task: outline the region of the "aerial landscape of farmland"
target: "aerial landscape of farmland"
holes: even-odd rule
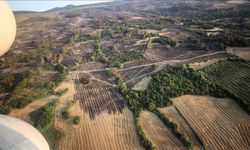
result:
[[[113,1],[82,5],[68,5],[64,7],[58,7],[44,11],[14,11],[17,26],[16,39],[8,52],[0,57],[0,113],[21,119],[35,127],[44,137],[48,143],[51,150],[138,150],[144,149],[175,150],[250,150],[250,13],[250,0],[202,0],[198,1],[188,0],[115,0]]]

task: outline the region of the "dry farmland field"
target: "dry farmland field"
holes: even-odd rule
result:
[[[167,128],[164,124],[157,116],[152,113],[148,111],[143,111],[140,116],[139,121],[139,123],[144,131],[146,136],[153,144],[156,148],[156,149],[165,150],[165,149],[172,150],[182,150],[186,149],[182,144],[175,136],[172,132],[172,131]]]
[[[179,113],[174,106],[171,106],[167,107],[159,108],[160,112],[161,112],[167,117],[175,123],[179,125],[179,130],[182,132],[187,134],[190,139],[190,140],[193,144],[193,149],[202,149],[203,147],[201,142],[192,129],[186,121]]]
[[[72,111],[72,115],[79,115],[81,120],[79,124],[72,127],[66,128],[67,132],[66,136],[62,139],[58,145],[58,150],[77,150],[84,149],[88,150],[93,149],[99,150],[98,149],[108,150],[113,149],[124,149],[128,150],[137,149],[143,149],[140,144],[138,137],[135,130],[133,114],[127,107],[125,102],[115,89],[97,81],[92,81],[88,85],[84,85],[77,82],[75,84],[75,88],[76,90],[74,98],[77,102],[76,105]]]
[[[249,101],[250,93],[250,63],[249,61],[229,59],[229,60],[220,61],[217,63],[213,65],[211,65],[205,69],[208,73],[211,78],[218,82],[220,86],[226,90],[227,90],[230,95],[236,100],[238,100],[247,111],[250,112],[250,99]]]
[[[204,96],[195,96],[187,95],[179,97],[173,99],[173,104],[190,126],[201,140],[205,149],[214,149],[226,150],[230,149],[239,150],[246,150],[250,148],[250,118],[235,102],[230,99],[222,99]]]

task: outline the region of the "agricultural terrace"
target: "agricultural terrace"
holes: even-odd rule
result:
[[[167,128],[164,124],[157,116],[152,113],[148,111],[142,111],[142,113],[140,115],[139,123],[145,133],[145,136],[152,142],[156,149],[163,150],[167,149],[170,150],[181,150],[186,149],[182,144],[175,136],[170,129]]]
[[[248,112],[250,112],[250,99],[249,101],[250,93],[250,66],[250,62],[248,61],[236,59],[227,59],[229,60],[219,61],[219,62],[204,69],[214,81],[218,83],[221,87],[227,91],[228,95],[241,104],[242,107]]]
[[[202,142],[205,149],[221,149],[225,150],[232,149],[246,150],[250,148],[250,118],[235,102],[230,99],[221,99],[212,97],[204,96],[196,96],[187,95],[179,97],[173,99],[173,104],[190,126],[198,136]]]
[[[127,108],[126,103],[116,90],[112,87],[98,81],[92,80],[87,84],[80,82],[80,79],[84,77],[84,75],[78,74],[74,84],[76,90],[73,98],[77,101],[74,107],[71,111],[71,115],[75,116],[76,115],[80,117],[80,121],[79,124],[73,126],[68,126],[66,136],[62,139],[58,145],[58,149],[103,149],[107,150],[114,149],[125,149],[129,150],[136,149],[143,149],[140,144],[139,141],[134,124],[134,118],[132,112]]]
[[[190,141],[193,145],[193,149],[203,149],[202,143],[201,142],[194,132],[193,130],[186,121],[179,113],[173,105],[171,106],[160,108],[158,108],[160,112],[161,112],[173,122],[177,125],[181,133],[186,133],[189,138]]]

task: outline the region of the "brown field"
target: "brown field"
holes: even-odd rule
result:
[[[228,61],[224,61],[220,63],[217,63],[206,68],[210,77],[216,81],[221,87],[229,92],[235,97],[238,98],[235,100],[239,99],[238,102],[242,103],[245,108],[246,106],[246,110],[250,110],[250,102],[249,98],[250,94],[250,83],[249,85],[250,79],[250,67],[249,63],[229,61],[228,59]]]
[[[80,66],[78,70],[80,71],[89,70],[98,69],[102,69],[106,66],[104,64],[97,62],[92,62],[90,63],[86,63]]]
[[[179,113],[174,106],[168,106],[170,107],[159,108],[160,112],[162,112],[166,117],[170,119],[175,123],[179,125],[179,129],[182,133],[186,133],[190,139],[191,143],[193,144],[193,148],[194,150],[199,149],[203,149],[203,148],[202,144],[197,137],[194,132],[187,123],[182,117]]]
[[[250,47],[244,47],[246,48],[238,47],[231,47],[226,49],[227,53],[234,55],[235,55],[241,58],[241,59],[250,60]]]
[[[80,116],[81,120],[79,125],[75,125],[65,126],[61,125],[62,128],[66,128],[66,136],[62,139],[58,145],[58,149],[63,150],[80,150],[84,149],[88,150],[107,149],[105,150],[116,149],[142,149],[138,138],[135,130],[133,114],[127,107],[125,102],[121,96],[111,87],[109,87],[97,81],[92,81],[88,86],[75,83],[76,92],[73,98],[78,101],[77,102],[72,110],[71,108],[71,114]],[[60,119],[60,115],[58,118]]]
[[[150,76],[142,78],[137,84],[136,82],[136,84],[133,88],[133,90],[139,91],[143,91],[146,90],[152,78],[153,77]]]
[[[197,62],[189,64],[190,67],[194,69],[197,69],[198,70],[206,67],[219,61],[219,60],[223,60],[221,59],[210,59],[212,60],[208,60],[204,62]]]
[[[118,72],[121,74],[125,81],[129,81],[130,80],[136,76],[137,76],[137,74],[145,70],[147,68],[145,67],[140,67],[132,69],[121,71]]]
[[[129,68],[135,66],[141,65],[149,63],[152,63],[152,61],[142,58],[140,59],[128,62],[125,62],[122,67],[123,68]]]
[[[188,32],[183,31],[175,28],[166,28],[164,29],[163,29],[161,33],[158,35],[165,37],[171,38],[173,40],[178,42],[176,43],[180,43],[185,40],[189,37],[193,35],[192,34]]]
[[[144,132],[146,136],[153,144],[156,148],[156,149],[165,150],[181,150],[186,149],[182,144],[175,136],[172,132],[172,131],[168,129],[158,117],[152,113],[148,111],[143,111],[140,116],[139,121],[140,125],[141,125]]]
[[[198,136],[202,142],[205,149],[211,149],[216,150],[214,149],[226,150],[230,149],[239,150],[248,150],[250,147],[250,117],[243,111],[241,109],[236,103],[229,99],[221,99],[205,96],[192,96],[188,95],[180,97],[173,99],[174,105]]]

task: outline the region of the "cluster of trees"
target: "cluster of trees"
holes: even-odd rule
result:
[[[128,26],[133,27],[135,27],[141,29],[148,29],[161,30],[165,24],[167,22],[163,20],[164,21],[157,21],[156,19],[152,18],[148,19],[138,20],[134,21],[133,19],[133,22],[129,22]]]
[[[19,93],[20,93],[20,91],[28,86],[34,76],[38,75],[38,70],[34,69],[35,70],[29,70],[29,71],[25,73],[24,78],[16,85],[14,90],[13,91],[14,94]]]
[[[204,37],[200,40],[204,43],[211,49],[220,50],[225,50],[226,46],[237,47],[246,47],[250,46],[250,39],[243,37],[239,35],[227,33],[221,33],[214,36],[212,36]]]
[[[95,40],[94,45],[94,51],[90,56],[90,60],[92,61],[96,61],[102,58],[103,57],[103,53],[101,47],[101,35],[102,34],[98,33],[94,36],[94,42]]]
[[[115,68],[120,68],[123,63],[126,62],[138,59],[143,57],[143,55],[135,51],[131,50],[129,51],[121,51],[113,52],[113,57],[109,62],[109,66]]]
[[[53,127],[54,120],[55,114],[55,109],[58,102],[57,98],[56,100],[54,100],[50,103],[47,104],[41,108],[29,114],[34,126],[41,132],[47,141],[51,149],[55,149],[57,145],[59,140],[64,136],[64,133],[60,130]]]
[[[203,20],[213,20],[217,19],[230,18],[234,17],[235,18],[246,17],[250,17],[249,15],[250,13],[249,9],[247,8],[244,9],[243,7],[248,7],[246,6],[239,6],[242,8],[231,10],[233,9],[227,8],[229,9],[209,9],[201,13],[200,16],[202,19]]]
[[[80,79],[80,83],[86,85],[90,83],[90,77],[84,77]]]
[[[55,93],[54,90],[62,81],[66,79],[68,72],[62,65],[58,65],[55,67],[58,72],[55,77],[53,82],[33,82],[34,76],[35,78],[38,74],[38,70],[37,69],[33,69],[28,71],[24,73],[4,73],[0,75],[0,93],[8,93],[8,94],[0,104],[0,113],[7,114],[11,111],[12,108],[22,108],[37,99],[44,98],[50,95],[55,94],[62,94],[67,91],[62,91],[62,93]]]
[[[66,79],[66,78],[68,74],[68,70],[66,69],[65,68],[62,64],[58,64],[56,67],[56,71],[58,72],[54,78],[54,82],[56,86],[57,86]]]
[[[23,79],[25,75],[20,73],[7,72],[5,73],[0,73],[0,93],[10,92],[14,90],[18,83],[21,82],[22,78]]]
[[[129,90],[126,88],[118,89],[123,96],[128,102],[129,108],[133,111],[135,116],[135,120],[137,121],[139,117],[140,113],[142,109],[148,109],[154,113],[163,121],[165,125],[172,129],[174,133],[182,142],[187,148],[191,148],[192,144],[186,134],[179,131],[178,125],[172,122],[156,109],[156,107],[161,107],[165,106],[172,105],[172,103],[169,99],[173,97],[180,96],[185,94],[202,95],[211,95],[217,97],[225,97],[225,91],[216,83],[210,79],[207,73],[203,71],[195,70],[186,65],[179,67],[174,67],[167,70],[163,70],[153,75],[150,83],[148,87],[145,91],[138,92],[138,91]],[[152,142],[148,141],[138,123],[136,122],[137,132],[141,138],[142,143],[148,150],[153,148]],[[121,83],[117,85],[122,85],[124,84],[122,80],[120,80]]]
[[[118,91],[121,93],[125,93],[127,91],[127,87],[125,83],[124,84],[124,80],[120,77],[116,77],[116,82],[118,85]]]
[[[152,150],[155,149],[151,141],[147,139],[147,138],[142,128],[139,123],[139,117],[142,110],[141,104],[140,106],[138,99],[140,99],[139,98],[138,94],[134,91],[129,91],[127,87],[122,78],[117,78],[116,81],[118,85],[118,90],[128,102],[128,104],[134,115],[135,123],[136,130],[138,135],[140,139],[141,144],[148,150]],[[137,104],[136,102],[137,100]]]
[[[188,43],[187,47],[192,50],[209,50],[218,51],[222,51],[226,49],[226,45],[218,39],[217,40],[217,36],[208,36],[204,33],[206,32],[198,32],[198,31],[196,32],[200,34],[200,37],[198,38],[193,38],[189,37],[188,40],[189,43]]]
[[[185,94],[200,95],[210,95],[218,97],[223,97],[225,94],[223,90],[212,80],[209,78],[208,74],[203,71],[195,70],[191,68],[186,65],[183,65],[183,66],[175,68],[171,68],[168,70],[163,70],[159,72],[152,76],[152,80],[149,85],[148,87],[140,96],[142,106],[147,106],[151,103],[158,107],[161,106],[169,105],[169,98],[180,96]]]
[[[167,48],[168,51],[171,47],[174,47],[178,44],[176,42],[168,38],[160,37],[158,38],[156,38],[152,39],[152,43],[160,43],[161,45],[165,45]]]
[[[78,124],[80,123],[80,116],[75,116],[73,119],[73,124],[77,125]]]
[[[80,36],[79,32],[75,32],[71,35],[73,36],[70,36],[67,42],[67,44],[73,45],[71,44],[74,44],[77,40],[81,39],[79,38]]]
[[[2,86],[0,86],[0,92],[7,93],[8,93],[8,96],[5,97],[4,101],[1,102],[0,107],[0,113],[7,114],[10,112],[11,108],[22,108],[31,102],[36,95],[32,92],[34,91],[27,90],[32,79],[37,74],[37,70],[30,70],[26,72],[21,74],[9,73],[5,73],[1,75],[0,80]]]
[[[69,119],[70,115],[70,112],[69,111],[71,107],[75,104],[75,101],[69,101],[66,105],[62,110],[61,113],[62,117],[66,120]]]
[[[125,24],[119,24],[121,25],[117,25],[113,27],[107,28],[109,29],[105,29],[101,32],[101,36],[104,37],[109,36],[113,38],[119,37],[124,38],[124,37],[126,38],[130,38],[136,34],[138,33],[138,29],[137,28],[133,28],[128,26]]]
[[[58,100],[53,100],[52,102],[47,104],[31,114],[31,118],[34,123],[34,125],[37,129],[43,133],[46,130],[52,126],[54,120],[55,110],[56,106],[58,102]]]

